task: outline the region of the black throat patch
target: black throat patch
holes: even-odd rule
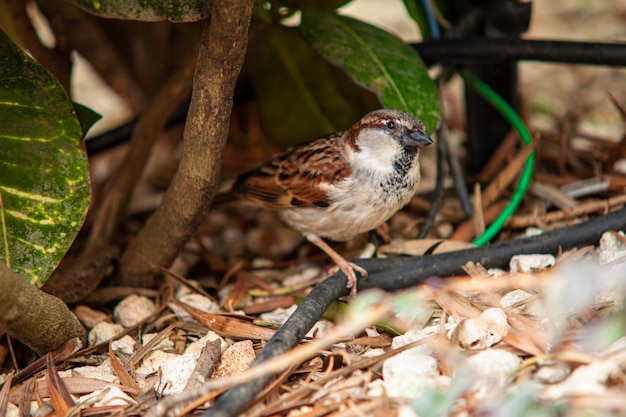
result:
[[[415,158],[419,149],[415,147],[404,147],[401,156],[393,162],[394,170],[393,174],[388,176],[385,181],[380,183],[379,185],[383,193],[391,200],[397,200],[402,199],[407,189],[413,189],[415,185],[415,179],[411,178],[407,175],[415,162]]]
[[[417,147],[403,147],[403,150],[401,156],[393,162],[394,169],[394,173],[399,177],[406,177],[408,171],[412,168],[418,149]]]

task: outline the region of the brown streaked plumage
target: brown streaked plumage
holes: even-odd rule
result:
[[[419,148],[433,143],[424,131],[424,124],[405,112],[384,109],[371,112],[366,115],[347,131],[339,132],[289,149],[269,159],[253,170],[240,176],[233,187],[233,191],[269,210],[276,210],[288,225],[304,234],[307,239],[321,248],[333,259],[346,275],[353,294],[356,290],[356,270],[366,277],[366,271],[341,257],[320,238],[324,237],[338,241],[345,241],[360,233],[376,228],[409,202],[419,182]]]

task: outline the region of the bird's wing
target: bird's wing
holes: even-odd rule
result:
[[[344,178],[352,171],[342,155],[341,137],[343,132],[339,132],[330,136],[297,146],[273,157],[252,171],[242,175],[234,185],[233,190],[255,201],[266,208],[275,209],[301,207],[326,207],[330,204],[329,195],[334,186],[335,182]]]

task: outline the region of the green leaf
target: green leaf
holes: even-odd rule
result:
[[[316,9],[304,9],[302,18],[301,31],[312,44],[316,50],[334,64],[340,66],[359,84],[377,93],[383,105],[387,108],[403,110],[415,115],[425,123],[429,133],[437,128],[440,118],[440,109],[437,88],[429,76],[425,66],[415,51],[396,37],[385,31],[355,19]]]
[[[122,19],[145,21],[159,21],[168,20],[172,22],[192,22],[202,20],[208,18],[210,14],[211,1],[207,0],[76,0],[76,4],[87,11],[100,17]]]
[[[73,106],[77,117],[80,124],[82,133],[82,137],[84,138],[91,127],[98,121],[102,118],[102,116],[88,107],[76,102],[73,102]]]
[[[0,31],[0,260],[35,284],[40,285],[46,280],[67,250],[84,220],[89,202],[90,188],[88,173],[88,162],[81,139],[82,135],[81,128],[73,112],[73,107],[61,85],[50,73],[23,53],[4,33]]]
[[[284,147],[291,146],[339,130],[347,129],[365,113],[379,106],[375,97],[356,86],[345,75],[328,64],[323,58],[319,56],[297,30],[273,26],[268,26],[255,38],[259,41],[250,48],[253,53],[248,64],[252,72],[255,90],[257,94],[263,131],[272,141]]]

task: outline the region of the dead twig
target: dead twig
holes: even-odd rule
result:
[[[576,207],[569,209],[552,212],[541,215],[531,214],[513,216],[506,225],[508,228],[522,228],[555,222],[565,220],[572,219],[576,217],[601,211],[608,211],[622,205],[626,204],[626,195],[620,195],[604,200],[593,201],[582,203]]]

